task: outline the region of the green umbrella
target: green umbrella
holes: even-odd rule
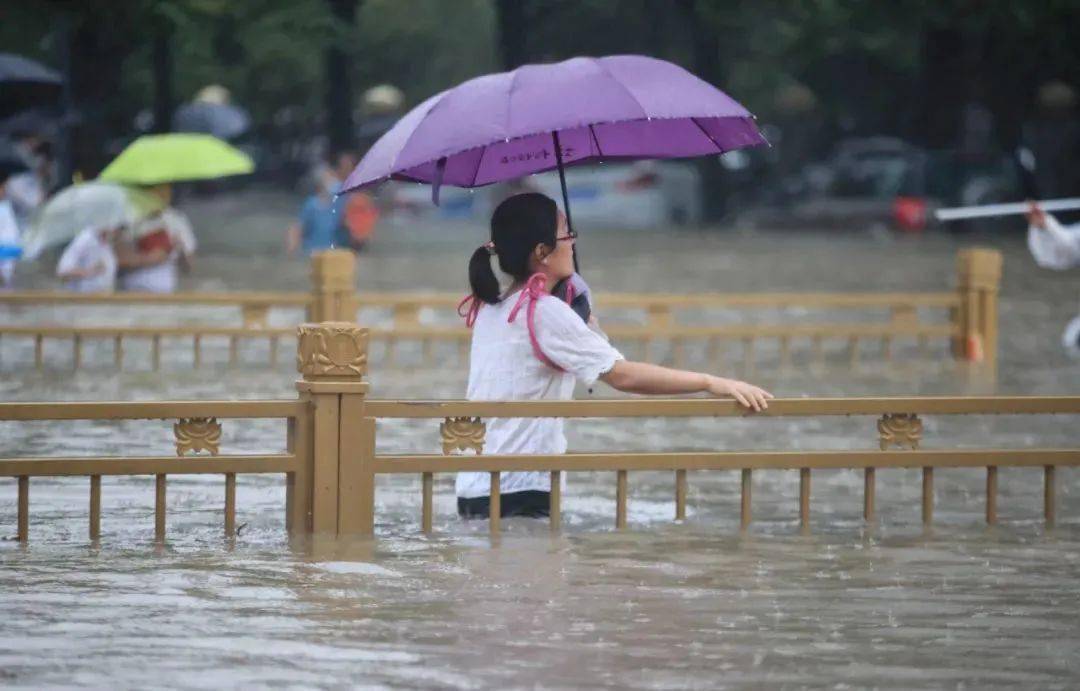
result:
[[[137,222],[162,210],[166,204],[157,195],[111,182],[92,181],[70,186],[57,193],[35,214],[31,226],[22,239],[23,257],[28,260],[34,259],[47,247],[69,241],[86,227],[101,228],[130,227]]]
[[[249,156],[221,140],[206,134],[175,133],[140,137],[127,147],[100,175],[100,180],[139,185],[154,185],[184,181],[209,179],[254,172],[254,163]]]

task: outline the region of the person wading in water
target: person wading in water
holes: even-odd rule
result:
[[[590,328],[566,302],[549,294],[554,284],[573,275],[573,246],[576,235],[568,231],[565,217],[552,199],[540,193],[523,193],[508,198],[495,209],[491,222],[491,240],[476,250],[468,263],[471,292],[458,307],[472,333],[467,400],[571,400],[576,380],[590,386],[599,380],[618,390],[631,393],[668,395],[704,392],[720,397],[731,397],[753,411],[765,410],[772,395],[755,385],[716,376],[626,360],[600,333]],[[483,454],[563,454],[567,446],[562,418],[495,418],[488,420]],[[501,516],[546,517],[550,512],[550,474],[545,472],[505,472],[500,477]],[[467,518],[488,518],[490,484],[487,472],[460,472],[455,480],[459,514]],[[512,283],[504,293],[492,266],[493,256]]]

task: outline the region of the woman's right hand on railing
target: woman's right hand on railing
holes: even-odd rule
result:
[[[745,407],[759,412],[768,408],[767,400],[773,398],[772,394],[761,388],[743,381],[708,375],[709,381],[707,390],[710,394],[720,397],[731,397]]]

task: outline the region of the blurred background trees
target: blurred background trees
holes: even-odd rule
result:
[[[1036,116],[1039,88],[1051,81],[1080,85],[1080,51],[1077,47],[1078,17],[1074,0],[893,0],[887,3],[844,0],[247,0],[238,3],[227,0],[2,0],[0,46],[40,60],[68,74],[77,122],[72,143],[75,167],[92,175],[119,146],[142,130],[165,130],[167,115],[207,84],[220,84],[251,114],[252,136],[270,149],[278,163],[260,168],[290,176],[289,162],[311,147],[363,146],[364,91],[379,84],[393,84],[405,94],[403,109],[467,77],[530,62],[557,60],[576,55],[642,52],[677,62],[731,93],[785,136],[782,156],[795,161],[821,155],[838,137],[885,133],[930,148],[958,146],[973,128],[1004,150],[1019,142],[1025,121]]]

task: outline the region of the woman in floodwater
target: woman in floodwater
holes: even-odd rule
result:
[[[511,196],[497,207],[491,219],[491,241],[477,249],[469,261],[469,278],[472,292],[458,309],[473,330],[467,396],[468,400],[570,400],[577,380],[591,386],[598,379],[620,391],[642,394],[681,394],[702,392],[730,397],[752,410],[763,410],[772,394],[750,384],[707,374],[627,361],[598,331],[587,326],[565,301],[549,295],[554,284],[573,275],[573,246],[576,236],[567,230],[566,218],[551,198],[535,192]],[[563,454],[567,447],[562,418],[498,418],[488,420],[484,454]],[[501,516],[549,516],[551,474],[544,472],[509,472],[500,474]],[[459,514],[465,517],[487,518],[491,493],[488,472],[460,472],[456,481]],[[492,267],[492,256],[497,257],[500,269],[512,282],[504,292]]]

